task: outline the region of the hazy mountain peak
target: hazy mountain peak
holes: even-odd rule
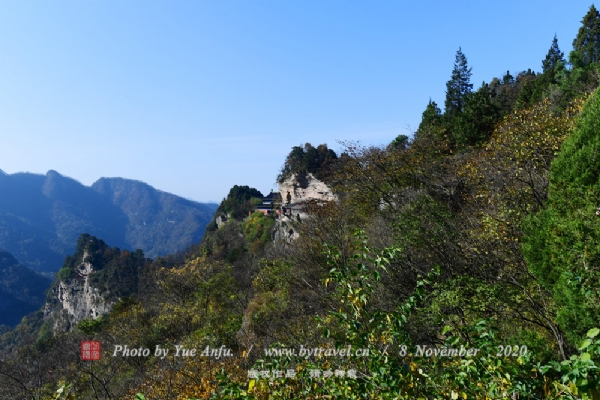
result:
[[[49,273],[58,270],[65,256],[73,252],[78,236],[84,232],[102,239],[110,246],[131,250],[141,249],[151,258],[183,250],[192,244],[200,241],[216,209],[216,205],[195,202],[158,190],[143,182],[121,178],[101,178],[90,187],[50,169],[45,175],[26,173],[20,173],[0,176],[0,248],[5,248],[13,254],[24,264],[38,271]]]

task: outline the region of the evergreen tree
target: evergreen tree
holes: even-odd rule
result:
[[[546,56],[545,60],[542,61],[542,65],[543,73],[547,73],[548,72],[553,71],[560,66],[564,66],[566,62],[564,58],[564,53],[560,49],[558,45],[557,36],[555,35],[551,46]]]
[[[422,115],[422,119],[417,132],[422,131],[425,129],[432,127],[441,123],[442,115],[441,110],[435,102],[430,99],[425,111],[424,111]]]
[[[230,190],[229,194],[222,202],[217,209],[217,213],[222,213],[231,214],[236,219],[242,219],[248,216],[248,212],[256,208],[252,201],[254,199],[262,199],[263,194],[259,191],[246,185],[242,186],[235,185]]]
[[[573,42],[573,51],[571,52],[570,59],[572,64],[577,67],[585,67],[597,62],[600,60],[600,14],[593,4],[582,21],[582,25],[579,30],[577,36]]]
[[[564,53],[559,49],[557,37],[555,34],[550,48],[544,60],[542,60],[542,66],[543,72],[536,77],[525,86],[519,96],[516,104],[520,107],[524,107],[532,105],[540,101],[544,98],[548,97],[548,93],[552,85],[559,85],[561,73],[565,72],[567,63],[564,57]]]
[[[513,76],[512,76],[508,70],[501,80],[495,77],[488,86],[492,96],[492,101],[500,115],[506,115],[512,110],[513,106],[516,102],[522,87],[520,81]],[[520,74],[527,74],[525,72]]]
[[[451,78],[447,83],[445,106],[445,115],[450,120],[462,112],[465,102],[465,97],[472,92],[473,85],[469,82],[472,74],[471,69],[468,67],[466,58],[459,47],[456,56]]]
[[[399,150],[406,150],[408,147],[410,142],[409,141],[409,137],[405,135],[401,134],[396,137],[387,147],[388,151]]]
[[[488,84],[483,83],[480,89],[473,93],[468,93],[465,97],[463,111],[455,117],[452,127],[452,139],[454,143],[460,146],[471,145],[476,145],[481,143],[488,139],[492,132],[495,124],[500,118],[499,108],[494,102],[492,98],[492,92]]]
[[[584,337],[587,330],[600,324],[600,271],[598,267],[600,263],[600,159],[597,155],[600,143],[600,92],[596,91],[586,104],[580,115],[575,131],[564,142],[560,152],[551,165],[547,208],[528,218],[525,228],[526,233],[523,250],[530,270],[538,280],[553,296],[558,308],[557,320],[572,344],[576,344]]]
[[[333,171],[333,166],[338,159],[337,155],[333,150],[328,148],[326,144],[322,144],[315,148],[309,143],[305,143],[304,146],[294,146],[287,158],[276,180],[281,183],[293,174],[303,174],[312,173],[316,179],[323,180],[328,179]]]
[[[507,70],[507,71],[504,77],[503,76],[502,84],[505,85],[509,85],[515,83],[515,80],[513,76],[511,75],[509,70]]]
[[[416,132],[415,133],[415,139],[419,140],[423,139],[427,137],[439,136],[444,130],[443,128],[444,124],[443,117],[442,113],[436,102],[435,102],[430,99],[428,104],[425,110],[422,114],[422,119]]]

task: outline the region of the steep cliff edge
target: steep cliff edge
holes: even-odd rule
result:
[[[298,173],[291,176],[279,184],[279,192],[282,199],[282,215],[277,220],[274,229],[274,240],[276,244],[282,241],[288,243],[299,237],[295,225],[310,216],[308,209],[311,204],[316,205],[322,204],[329,201],[336,201],[337,197],[329,187],[322,181],[314,177],[313,173]]]
[[[58,309],[51,306],[52,302],[46,303],[45,316],[47,318],[54,317],[53,331],[67,331],[84,319],[92,318],[96,318],[109,312],[113,303],[105,300],[98,289],[90,285],[90,275],[95,272],[93,265],[88,260],[90,255],[85,251],[80,263],[75,269],[76,276],[66,281],[59,281],[56,287],[53,287],[50,293],[58,300]]]
[[[139,271],[148,261],[140,250],[133,252],[108,247],[103,241],[89,235],[85,234],[79,238],[75,255],[66,259],[63,267],[59,272],[57,280],[48,291],[46,303],[44,310],[44,320],[50,325],[53,332],[63,332],[72,330],[80,321],[87,319],[95,319],[108,313],[116,301],[123,297],[130,296],[138,292]]]
[[[309,200],[326,201],[332,201],[338,199],[332,191],[323,181],[319,180],[311,173],[303,174],[299,173],[297,174],[292,174],[290,177],[279,184],[279,192],[283,200],[284,204],[288,203],[292,204],[304,202]]]

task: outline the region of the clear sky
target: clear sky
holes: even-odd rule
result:
[[[52,1],[0,1],[0,169],[8,173],[23,171],[45,174],[50,168],[90,186],[99,177],[120,177],[141,180],[161,190],[199,201],[220,201],[234,184],[248,185],[268,194],[291,147],[309,142],[316,146],[324,142],[339,152],[338,140],[359,140],[364,144],[387,144],[399,134],[408,134],[417,128],[429,97],[443,107],[446,82],[450,77],[456,52],[460,45],[473,71],[472,81],[477,89],[481,82],[529,68],[538,71],[556,32],[561,49],[567,54],[592,1],[432,1],[278,0],[208,1],[60,0]]]

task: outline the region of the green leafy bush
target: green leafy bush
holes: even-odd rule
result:
[[[68,266],[64,266],[58,271],[57,275],[57,279],[61,281],[67,281],[73,277],[74,275],[73,269]]]
[[[262,213],[257,211],[252,214],[244,224],[243,230],[248,244],[251,250],[255,253],[259,251],[271,240],[273,227],[275,224],[275,219],[271,216],[267,216]]]
[[[531,271],[545,288],[551,292],[558,307],[557,318],[560,326],[566,333],[571,343],[575,344],[584,337],[586,331],[600,324],[600,273],[597,268],[600,262],[600,92],[596,92],[585,105],[579,117],[574,133],[566,139],[558,155],[551,165],[550,184],[546,209],[526,219],[524,253]]]

